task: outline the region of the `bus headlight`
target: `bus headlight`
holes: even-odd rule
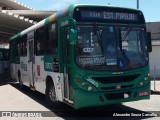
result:
[[[139,82],[137,87],[141,87],[147,85],[149,81],[149,77],[147,76],[145,77]]]
[[[88,88],[88,91],[92,91],[92,87],[90,85]]]
[[[87,81],[85,81],[85,80],[78,77],[74,79],[76,80],[75,81],[76,83],[78,88],[80,88],[85,91],[92,92],[97,91],[96,87]]]
[[[85,81],[84,83],[83,81],[82,86],[85,87],[86,85]]]
[[[148,79],[148,77],[145,77],[144,80],[147,81]]]

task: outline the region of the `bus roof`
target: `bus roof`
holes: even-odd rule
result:
[[[64,9],[53,14],[46,18],[34,25],[15,35],[10,38],[10,40],[13,40],[22,36],[34,30],[39,28],[52,22],[58,19],[62,16],[67,15],[68,13],[73,11],[75,7],[80,6],[94,7],[92,6],[97,7],[106,7],[119,8],[128,9],[137,11],[141,11],[139,10],[130,8],[120,7],[108,5],[102,5],[86,4],[71,4],[70,6]]]

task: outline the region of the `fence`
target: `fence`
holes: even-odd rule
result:
[[[156,32],[158,33],[151,33],[151,39],[154,40],[160,40],[160,32]]]
[[[150,66],[150,71],[151,79],[158,80],[156,79],[160,79],[160,66],[158,66],[154,65],[156,66]]]

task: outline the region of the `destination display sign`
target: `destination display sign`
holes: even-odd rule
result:
[[[121,12],[117,12],[111,11],[113,12],[107,11],[96,11],[86,10],[82,10],[81,13],[81,19],[88,20],[107,20],[112,21],[110,20],[115,21],[130,21],[135,22],[133,21],[137,22],[139,21],[138,19],[138,15],[134,13]]]

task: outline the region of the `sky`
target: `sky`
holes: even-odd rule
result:
[[[36,10],[50,10],[57,11],[62,9],[73,3],[80,4],[96,4],[105,5],[109,4],[115,6],[126,7],[133,8],[137,8],[137,0],[16,0],[16,1],[28,6]],[[143,13],[145,17],[146,22],[156,22],[160,21],[160,0],[139,0],[139,8]]]

